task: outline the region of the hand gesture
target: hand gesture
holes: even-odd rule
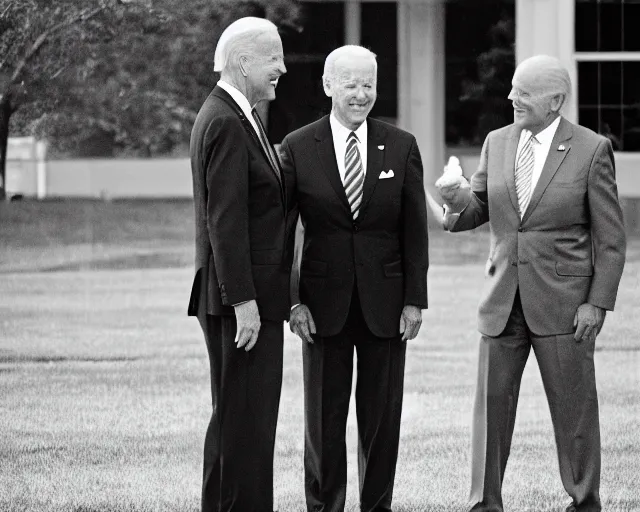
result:
[[[308,343],[313,343],[312,334],[316,334],[316,327],[310,311],[308,307],[302,304],[299,304],[291,311],[290,316],[289,324],[291,332],[292,332]]]
[[[250,301],[234,306],[237,325],[237,330],[235,340],[237,348],[243,348],[247,351],[251,350],[255,345],[257,341],[261,323],[256,300],[250,300]]]

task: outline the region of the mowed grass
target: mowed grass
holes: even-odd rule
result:
[[[196,320],[185,317],[192,274],[192,205],[186,202],[67,202],[3,204],[0,213],[0,511],[63,511],[86,512],[129,511],[197,511],[199,507],[202,443],[210,412],[209,371],[205,346]],[[401,444],[394,496],[394,511],[464,511],[467,507],[471,412],[476,375],[477,341],[475,314],[483,280],[483,262],[487,252],[487,233],[448,235],[433,229],[429,282],[431,303],[419,337],[408,348]],[[603,448],[602,497],[605,511],[640,511],[640,318],[640,266],[634,239],[615,311],[608,315],[596,355]],[[504,485],[506,511],[561,511],[568,501],[560,483],[550,418],[534,356],[525,370],[511,456]],[[300,340],[287,333],[285,341],[285,365],[275,461],[275,492],[277,508],[281,511],[304,511],[303,472],[303,415]],[[358,511],[355,410],[351,410],[348,427],[349,471],[347,510]]]

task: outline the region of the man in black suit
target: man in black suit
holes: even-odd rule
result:
[[[427,307],[428,235],[422,163],[414,136],[386,123],[367,118],[376,100],[377,66],[374,53],[359,46],[345,46],[333,51],[326,59],[323,81],[325,93],[332,98],[331,114],[288,135],[282,143],[281,154],[291,207],[297,207],[304,227],[304,241],[299,272],[292,275],[292,298],[294,305],[290,320],[290,329],[303,339],[303,358],[305,405],[305,486],[308,511],[344,511],[346,488],[346,460],[345,431],[352,383],[354,347],[357,354],[356,406],[359,437],[360,505],[362,512],[390,511],[400,432],[406,340],[416,337],[421,326],[422,310]]]
[[[221,72],[221,79],[201,108],[192,130],[191,151],[196,227],[196,269],[188,315],[197,316],[205,335],[210,363],[213,412],[205,440],[202,512],[271,512],[273,508],[273,453],[282,379],[283,347],[283,322],[289,315],[289,264],[285,255],[286,209],[282,175],[276,155],[252,106],[261,101],[274,99],[278,79],[285,71],[281,41],[275,25],[264,19],[244,18],[231,24],[221,36],[215,55],[214,70]]]

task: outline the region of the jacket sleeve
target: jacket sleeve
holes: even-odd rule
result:
[[[625,261],[626,239],[621,208],[618,198],[612,147],[609,139],[602,139],[596,151],[589,172],[587,192],[592,234],[594,271],[588,298],[588,303],[609,310],[613,310],[615,303],[617,292]]]
[[[252,274],[250,251],[249,220],[249,156],[243,142],[246,138],[246,133],[239,119],[229,116],[213,120],[207,130],[206,138],[207,150],[206,175],[207,193],[207,227],[213,254],[214,263],[220,287],[221,298],[224,305],[232,305],[248,301],[256,298]]]
[[[299,215],[297,202],[296,173],[293,156],[289,145],[289,141],[286,136],[280,147],[279,155],[285,181],[287,194],[287,228],[288,232],[287,241],[287,253],[292,261],[290,277],[290,303],[292,307],[300,303],[299,290],[301,256],[302,258],[302,246],[304,238],[304,228],[300,220]]]
[[[471,183],[472,194],[470,203],[467,206],[459,215],[460,216],[450,229],[451,232],[456,232],[473,229],[489,221],[487,180],[488,166],[489,136],[485,140],[482,149],[478,168],[471,178]]]
[[[426,199],[423,180],[423,167],[417,142],[413,138],[406,164],[405,179],[402,192],[403,196],[402,200],[403,220],[402,237],[404,280],[404,304],[417,306],[425,310],[428,306],[427,281],[427,274],[429,265],[428,246],[428,231]]]

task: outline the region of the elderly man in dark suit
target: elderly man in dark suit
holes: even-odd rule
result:
[[[374,54],[362,47],[346,46],[333,51],[326,60],[322,86],[332,101],[331,114],[286,136],[281,151],[291,205],[298,208],[304,228],[304,242],[299,273],[293,272],[293,308],[289,327],[303,339],[303,356],[305,407],[305,486],[308,511],[344,511],[346,488],[346,458],[345,435],[353,372],[353,353],[357,353],[356,407],[359,437],[360,508],[363,512],[390,511],[399,441],[406,341],[415,338],[421,326],[421,312],[427,305],[428,234],[421,159],[415,137],[393,126],[367,117],[376,99],[377,66]]]
[[[501,487],[509,454],[522,373],[532,347],[536,355],[551,412],[563,485],[573,500],[566,511],[595,512],[602,510],[599,494],[600,468],[599,416],[594,367],[594,347],[607,310],[613,310],[625,259],[625,234],[617,192],[612,146],[608,139],[563,118],[559,113],[571,90],[569,74],[556,58],[540,55],[523,61],[515,70],[510,96],[514,110],[514,123],[487,135],[478,168],[469,185],[463,178],[439,184],[446,202],[445,227],[452,231],[469,230],[489,221],[491,232],[491,248],[486,266],[484,291],[479,310],[480,349],[478,383],[474,410],[471,496],[473,511],[502,512]]]
[[[276,155],[253,108],[257,102],[274,100],[278,79],[285,71],[281,41],[275,25],[264,19],[244,18],[231,24],[221,36],[216,51],[214,69],[221,72],[221,79],[201,108],[192,131],[191,152],[196,224],[196,271],[188,314],[197,316],[204,332],[210,359],[213,412],[205,440],[202,512],[271,512],[273,505],[273,454],[282,378],[283,350],[283,321],[289,317],[289,263],[285,255],[286,209],[282,175]]]

